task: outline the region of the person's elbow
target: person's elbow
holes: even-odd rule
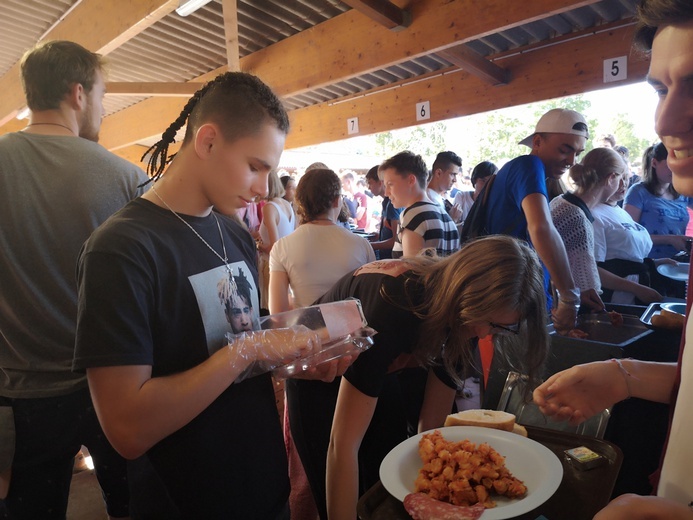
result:
[[[106,424],[102,424],[102,428],[108,440],[114,449],[125,459],[132,460],[137,458],[143,455],[151,448],[151,444],[144,441],[143,436],[138,433],[135,429],[124,427],[124,425],[114,425],[110,426]]]

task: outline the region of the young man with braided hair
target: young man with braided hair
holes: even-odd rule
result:
[[[125,460],[107,443],[98,423],[88,391],[86,376],[71,371],[77,318],[77,293],[74,270],[81,246],[97,226],[143,191],[138,186],[147,180],[143,171],[97,144],[103,111],[102,100],[105,91],[102,57],[70,41],[49,41],[30,49],[21,60],[21,77],[30,113],[30,122],[24,130],[0,136],[0,332],[0,498],[0,517],[16,519],[65,519],[74,458],[83,444],[90,450],[110,518],[129,517],[129,501]]]
[[[255,244],[249,233],[229,215],[266,195],[268,175],[278,164],[290,122],[280,101],[266,85],[248,73],[223,73],[196,93],[154,148],[149,170],[154,182],[147,194],[132,202],[97,230],[85,245],[78,266],[80,307],[74,368],[85,371],[103,430],[116,449],[128,459],[146,454],[184,518],[288,519],[289,484],[285,451],[270,373],[248,378],[239,377],[256,361],[282,362],[310,352],[319,342],[314,332],[290,330],[242,332],[229,345],[224,334],[229,331],[224,302],[239,293],[238,278],[241,272],[253,286],[251,309],[258,310],[257,275]],[[169,143],[187,120],[184,144],[164,173]]]
[[[689,405],[693,391],[693,321],[690,317],[692,295],[689,290],[687,309],[688,320],[684,332],[678,363],[657,363],[627,359],[598,362],[577,366],[553,376],[535,390],[534,398],[543,412],[577,424],[624,399],[631,397],[672,404],[670,427],[655,496],[621,495],[595,516],[595,520],[693,520],[693,445],[690,440],[693,427],[693,408]],[[667,162],[673,173],[673,183],[677,191],[684,195],[693,196],[693,3],[689,0],[641,0],[638,9],[639,23],[635,41],[652,53],[648,79],[660,99],[655,116],[655,129],[668,151]]]

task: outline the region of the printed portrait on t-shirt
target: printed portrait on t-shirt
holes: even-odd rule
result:
[[[245,262],[230,263],[231,273],[223,266],[190,277],[190,281],[196,296],[206,335],[208,348],[210,355],[227,343],[225,336],[228,333],[234,334],[259,329],[259,304],[257,288],[250,270]]]

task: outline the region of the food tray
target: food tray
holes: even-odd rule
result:
[[[577,319],[576,328],[580,329],[588,334],[587,339],[566,337],[571,340],[614,345],[621,347],[628,345],[649,334],[650,330],[645,325],[638,316],[623,315],[623,324],[619,326],[612,325],[610,315],[604,312],[603,313],[585,314],[578,315]],[[553,325],[549,325],[549,334],[556,334]]]
[[[298,359],[292,362],[276,368],[272,371],[273,375],[276,379],[286,379],[297,375],[311,368],[326,362],[331,361],[349,355],[355,356],[367,350],[373,345],[373,341],[372,337],[375,333],[374,329],[368,327],[364,327],[345,337],[324,345],[320,351],[312,355]]]
[[[649,328],[656,328],[651,324],[652,317],[660,313],[663,308],[672,312],[676,312],[685,316],[686,303],[675,303],[671,302],[665,303],[657,302],[649,305],[640,317],[640,321]]]

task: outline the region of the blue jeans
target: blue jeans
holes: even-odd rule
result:
[[[0,398],[0,406],[12,406],[16,433],[15,449],[8,497],[0,503],[0,517],[13,520],[34,519],[65,519],[74,460],[82,445],[88,448],[95,465],[95,473],[100,484],[109,516],[124,517],[129,516],[129,498],[126,461],[111,446],[100,427],[91,400],[88,387],[67,395],[57,397],[26,399]]]

